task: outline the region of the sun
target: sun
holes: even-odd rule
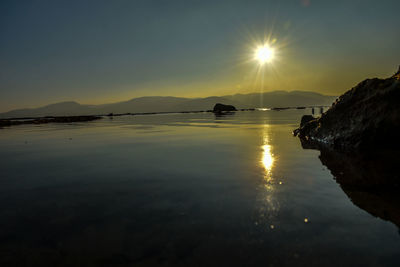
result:
[[[266,63],[270,63],[273,60],[275,52],[274,49],[267,44],[265,44],[258,47],[257,48],[255,52],[255,59],[259,61],[260,65],[262,65]]]

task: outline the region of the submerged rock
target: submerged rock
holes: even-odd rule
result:
[[[299,136],[301,140],[311,146],[317,147],[322,146],[334,148],[337,150],[349,151],[358,150],[371,150],[385,148],[400,148],[400,140],[398,136],[400,129],[400,67],[398,72],[390,78],[384,79],[373,78],[365,80],[341,96],[334,102],[329,110],[322,114],[320,118],[312,119],[307,115],[302,118],[302,122],[299,128],[294,131],[294,134]]]
[[[219,103],[216,103],[213,109],[214,114],[215,113],[219,113],[227,111],[237,111],[237,109],[232,105],[227,105]]]

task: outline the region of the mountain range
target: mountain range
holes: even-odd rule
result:
[[[94,115],[125,113],[167,112],[194,111],[212,109],[216,103],[221,103],[233,105],[237,108],[251,108],[264,107],[268,108],[277,107],[291,107],[321,105],[330,105],[336,98],[336,96],[329,96],[320,94],[315,92],[301,91],[271,91],[273,92],[260,93],[240,94],[221,96],[216,96],[201,98],[189,98],[166,96],[153,96],[134,98],[130,100],[110,104],[90,105],[80,104],[73,101],[56,103],[37,108],[18,109],[9,111],[4,113],[0,113],[0,118],[16,118],[33,117],[56,116]]]

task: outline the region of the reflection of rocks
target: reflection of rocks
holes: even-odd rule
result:
[[[400,68],[397,73],[391,77],[386,79],[368,79],[360,83],[355,87],[343,94],[332,106],[328,111],[322,114],[320,118],[308,121],[302,125],[294,132],[302,139],[308,142],[316,142],[340,150],[351,151],[370,150],[383,147],[387,148],[400,147],[400,140],[397,135],[400,130]]]
[[[355,205],[361,208],[374,216],[390,221],[400,227],[400,175],[398,169],[398,158],[394,152],[386,152],[385,154],[369,155],[368,157],[360,155],[347,155],[329,150],[321,150],[320,160],[331,172],[343,190]]]
[[[224,117],[228,115],[233,115],[236,113],[234,112],[214,112],[215,117],[218,118]]]
[[[331,172],[336,178],[337,182],[348,187],[350,186],[358,188],[363,188],[367,190],[392,190],[400,186],[400,175],[398,171],[398,156],[396,156],[396,152],[383,152],[373,155],[369,155],[353,154],[349,155],[329,150],[323,149],[319,158],[323,164],[329,168]]]
[[[342,187],[343,190],[355,205],[371,214],[376,217],[389,221],[393,223],[400,229],[400,197],[398,192],[378,192],[360,191],[353,189],[347,189],[344,187]]]

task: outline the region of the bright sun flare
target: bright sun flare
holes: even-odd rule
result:
[[[267,63],[271,62],[274,56],[274,49],[269,46],[270,45],[264,44],[266,45],[259,46],[256,50],[255,55],[255,59],[258,60],[261,65],[265,64],[263,63]]]

